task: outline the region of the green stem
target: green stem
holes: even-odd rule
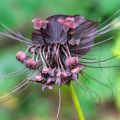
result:
[[[69,87],[70,89],[70,94],[73,100],[76,110],[78,114],[79,120],[85,120],[83,114],[83,113],[81,109],[80,103],[78,99],[78,97],[75,91],[74,86],[70,83]]]

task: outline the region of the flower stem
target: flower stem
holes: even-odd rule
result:
[[[80,103],[78,99],[78,97],[75,91],[74,87],[70,82],[69,86],[70,90],[70,94],[73,100],[76,110],[77,111],[79,120],[85,120],[84,117],[83,112],[82,112]]]

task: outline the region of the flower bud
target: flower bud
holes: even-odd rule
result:
[[[80,63],[79,62],[79,61],[78,57],[70,57],[66,58],[66,61],[65,62],[67,66],[71,66],[72,65]]]
[[[21,62],[25,62],[24,61],[27,57],[25,53],[22,51],[18,51],[16,55],[16,59]]]
[[[29,58],[24,62],[27,68],[32,69],[33,69],[33,70],[38,68],[40,64],[34,60]]]

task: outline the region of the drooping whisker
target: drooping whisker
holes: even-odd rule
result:
[[[0,35],[10,38],[11,38],[18,41],[25,43],[29,45],[35,45],[31,42],[25,41],[21,39],[15,37],[6,33],[4,33],[0,32]]]
[[[12,94],[16,94],[14,93],[17,92],[17,94],[21,93],[21,91],[26,90],[24,89],[28,87],[26,87],[22,89],[21,88],[27,85],[27,84],[29,85],[31,85],[27,83],[30,83],[30,80],[29,82],[28,77],[29,77],[33,74],[31,73],[33,72],[29,73],[27,78],[26,78],[15,87],[14,90],[13,90],[10,92],[0,97],[0,101],[5,99],[7,97]],[[9,99],[8,97],[7,99]]]
[[[14,87],[14,89],[18,88],[19,87],[28,80],[26,79],[28,78],[24,79],[24,80]]]
[[[16,88],[10,92],[0,97],[0,101],[1,100],[12,94],[13,94],[17,91],[21,89],[23,87],[29,83],[29,81],[27,81],[20,86]]]
[[[96,104],[100,104],[100,100],[101,102],[100,98],[101,99],[99,95],[93,90],[88,87],[86,86],[88,85],[85,85],[81,82],[78,80],[75,81],[76,85],[81,86],[79,87],[87,91],[89,94],[90,95],[92,96],[92,92],[98,99],[98,103]],[[84,77],[82,73],[81,75],[82,77],[86,78],[85,75]]]
[[[119,68],[120,66],[120,65],[116,65],[106,66],[94,66],[83,64],[85,66],[89,68],[94,68],[92,69],[101,68],[107,68],[105,69],[110,68]]]
[[[26,96],[25,97],[16,107],[15,106],[14,112],[18,110],[17,109],[21,106],[28,100],[32,93],[30,93]],[[27,89],[30,85],[26,88],[24,89]],[[19,94],[20,94],[20,93],[19,92]]]
[[[25,67],[23,68],[18,70],[10,73],[8,74],[2,75],[1,74],[0,79],[2,78],[5,79],[3,78],[8,78],[10,76],[20,74],[22,72],[24,72],[22,71],[26,68]]]
[[[97,83],[98,83],[104,86],[112,91],[112,97],[114,94],[113,93],[113,89],[108,85],[107,85],[102,82],[97,80],[86,73],[82,71],[81,74],[85,76],[86,76],[86,78],[90,79],[96,82]]]
[[[70,50],[72,51],[77,50],[82,50],[86,48],[88,48],[99,45],[108,41],[109,41],[115,37],[111,37],[103,41],[90,45],[83,47],[75,49]]]
[[[5,24],[1,23],[1,24],[6,30],[19,38],[24,40],[31,41],[31,39],[26,38],[20,34],[18,34],[11,29],[6,26]]]
[[[87,61],[92,61],[97,59],[95,58],[91,58],[81,57],[79,58]]]
[[[14,93],[10,93],[13,95],[11,97],[9,93],[9,95],[4,97],[5,98],[0,98],[0,103],[8,101],[13,98],[12,97],[14,94],[14,96],[17,95],[21,94],[21,93],[29,87],[30,87],[31,83],[27,84],[26,84],[23,86],[21,86],[25,88],[19,89],[19,92],[17,89]]]
[[[97,61],[92,61],[88,62],[80,61],[82,63],[94,64],[95,63],[102,63],[113,59],[117,57],[118,56],[120,55],[116,55],[114,56],[113,56],[109,58],[103,60]]]

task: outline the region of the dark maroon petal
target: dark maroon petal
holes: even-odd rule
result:
[[[60,22],[56,21],[59,19],[57,18],[64,18],[65,16],[60,15],[57,15],[50,17],[46,20],[49,20],[49,23],[47,29],[43,30],[43,33],[46,33],[50,35],[46,37],[45,38],[45,39],[48,44],[53,43],[62,43],[62,44],[66,42],[67,40],[67,34],[63,29],[62,25],[58,23]]]
[[[45,43],[45,41],[42,34],[41,30],[34,30],[34,32],[32,34],[32,38],[33,44],[44,45]]]
[[[85,22],[86,21],[84,17],[82,16],[80,16],[76,15],[75,17],[74,15],[75,21],[78,25],[78,26]]]
[[[71,40],[72,38],[75,42],[76,46],[74,46],[71,48],[71,52],[74,54],[83,55],[85,54],[91,49],[94,42],[95,36],[96,35],[92,33],[95,33],[97,28],[96,27],[97,23],[95,22],[86,20],[86,21],[81,24],[80,25],[80,26],[73,31],[72,29],[70,32],[75,34],[71,35]],[[79,46],[78,44],[79,42]]]
[[[52,16],[46,19],[50,22],[47,24],[48,25],[44,27],[47,29],[42,29],[42,28],[39,30],[35,30],[32,35],[32,37],[33,43],[37,43],[38,44],[39,42],[40,46],[42,44],[48,43],[46,44],[52,44],[59,43],[63,44],[67,42],[68,34],[69,33],[67,33],[63,30],[63,26],[60,24],[59,24],[57,20],[59,19],[57,18],[65,18],[68,16],[62,15],[54,15],[56,16]]]

